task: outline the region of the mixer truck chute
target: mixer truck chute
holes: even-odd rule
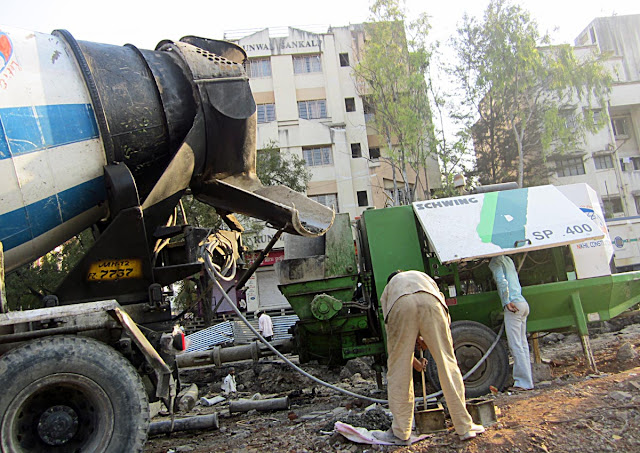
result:
[[[113,218],[122,205],[139,205],[152,216],[167,219],[177,199],[189,185],[195,196],[206,202],[224,205],[223,209],[257,216],[292,233],[310,235],[320,234],[331,225],[332,211],[315,206],[310,218],[292,206],[304,203],[305,197],[288,193],[281,199],[268,198],[274,191],[265,191],[255,174],[255,106],[242,65],[244,52],[234,44],[190,37],[183,42],[162,42],[156,51],[140,50],[131,45],[122,47],[77,41],[68,32],[59,30],[49,35],[2,29],[12,44],[11,65],[7,65],[0,107],[3,130],[0,140],[6,178],[2,209],[3,220],[0,238],[4,245],[7,271],[38,257],[101,218]],[[121,164],[132,174],[128,184],[122,175],[112,181],[121,183],[105,188],[103,166]],[[212,53],[208,47],[238,59],[233,61]],[[111,190],[113,206],[107,203],[107,190]],[[240,193],[240,200],[225,198]],[[264,208],[267,203],[276,209]],[[304,225],[313,225],[310,232]]]
[[[181,333],[172,330],[173,320],[162,287],[202,270],[201,249],[216,263],[239,259],[242,249],[239,223],[233,219],[234,211],[264,220],[276,228],[301,236],[322,236],[334,221],[333,211],[285,187],[263,187],[256,175],[256,109],[243,65],[246,55],[236,44],[190,36],[177,41],[163,41],[153,50],[78,41],[68,32],[60,29],[49,35],[0,26],[0,178],[0,241],[4,271],[12,270],[43,255],[89,227],[94,231],[95,243],[57,289],[43,299],[44,308],[21,312],[0,313],[0,379],[5,387],[0,395],[0,447],[3,452],[76,451],[142,451],[148,423],[147,399],[162,399],[172,409],[177,380],[175,357]],[[212,231],[178,223],[176,206],[187,191],[215,208],[229,226],[228,230]]]

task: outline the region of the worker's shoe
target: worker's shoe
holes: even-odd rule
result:
[[[476,435],[485,432],[485,428],[482,425],[472,424],[471,429],[467,432],[461,435],[460,436],[460,440],[465,441],[476,437]]]
[[[401,445],[406,446],[411,445],[410,439],[405,440],[399,439],[401,438],[396,437],[391,429],[383,432],[379,431],[372,432],[374,438],[378,440],[396,445]]]
[[[508,388],[507,391],[516,393],[519,392],[525,392],[533,389],[529,389],[517,386],[513,386]]]

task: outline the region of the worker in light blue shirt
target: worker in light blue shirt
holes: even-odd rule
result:
[[[519,390],[531,390],[534,386],[526,330],[526,321],[530,310],[527,301],[522,295],[517,271],[511,258],[507,256],[496,256],[491,259],[489,267],[492,272],[504,310],[505,327],[509,348],[514,361],[513,371],[514,389]]]

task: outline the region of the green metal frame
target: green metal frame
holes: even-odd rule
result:
[[[528,328],[530,332],[575,328],[580,332],[585,332],[587,320],[608,320],[640,302],[640,272],[625,273],[580,280],[567,280],[565,255],[562,248],[554,248],[552,252],[553,262],[550,269],[560,281],[523,287],[523,295],[530,304],[531,312],[528,318]],[[441,265],[435,256],[425,258],[427,245],[422,237],[411,206],[402,206],[387,209],[365,211],[363,215],[369,241],[370,258],[375,281],[375,297],[376,301],[386,285],[387,276],[396,269],[419,270],[436,277],[453,274],[456,290],[460,294],[460,282],[456,265]],[[452,320],[473,320],[491,327],[498,325],[502,315],[502,307],[496,290],[477,294],[458,296],[451,300],[450,311]],[[440,288],[446,294],[448,288]]]
[[[398,269],[423,271],[440,281],[442,292],[449,296],[448,284],[454,284],[457,295],[448,299],[452,320],[474,320],[490,327],[496,327],[501,323],[503,312],[497,291],[485,291],[477,294],[461,295],[460,266],[455,264],[442,265],[434,254],[429,252],[427,243],[414,214],[412,206],[402,206],[385,209],[365,211],[359,221],[364,242],[358,251],[372,278],[370,293],[372,308],[371,313],[350,314],[346,307],[329,319],[317,320],[310,309],[314,295],[323,293],[345,302],[351,301],[359,279],[355,265],[355,255],[348,216],[337,215],[336,224],[327,234],[325,250],[325,279],[292,283],[280,287],[301,320],[298,324],[298,347],[308,359],[314,358],[337,364],[351,358],[368,355],[380,357],[385,352],[386,334],[379,299],[385,286],[388,275]],[[587,323],[591,320],[608,320],[640,302],[640,271],[581,280],[567,280],[567,272],[573,264],[567,260],[567,249],[560,247],[545,252],[545,265],[524,276],[523,281],[558,280],[554,282],[523,286],[523,293],[531,308],[527,326],[530,332],[570,329],[576,329],[582,337],[588,334]],[[473,272],[475,280],[492,281],[490,272],[482,267]]]
[[[386,351],[383,342],[374,338],[367,338],[371,331],[367,314],[361,314],[350,314],[337,316],[328,321],[300,321],[296,326],[296,336],[297,348],[301,362],[312,360],[331,365],[340,365],[352,358],[382,354]],[[370,341],[362,342],[365,338]]]

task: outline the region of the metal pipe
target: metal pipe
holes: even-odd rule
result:
[[[491,192],[509,190],[518,189],[519,187],[516,182],[506,182],[508,183],[490,184],[492,185],[479,186],[475,188],[471,192],[471,194],[475,194]]]
[[[256,360],[262,357],[273,355],[274,353],[256,341],[256,342],[247,345],[228,347],[224,348],[217,346],[210,350],[181,354],[176,357],[177,363],[180,368],[214,365],[219,366],[223,363],[234,362],[251,359]],[[287,340],[280,340],[272,342],[273,346],[282,353],[288,353],[293,351],[293,341],[289,339]]]
[[[198,401],[199,393],[199,389],[195,383],[190,386],[179,393],[177,397],[178,405],[179,409],[183,412],[187,412],[194,408]]]
[[[111,319],[103,322],[78,326],[68,326],[37,330],[4,335],[0,336],[0,344],[25,341],[52,335],[58,335],[73,334],[93,330],[99,330],[107,328],[116,328],[121,327]]]
[[[191,430],[202,429],[219,429],[218,416],[216,412],[212,414],[172,420],[166,420],[158,422],[154,422],[149,425],[148,435],[151,436],[158,434],[171,433],[171,432]]]
[[[242,399],[235,401],[229,401],[229,413],[240,412],[247,412],[254,409],[258,411],[283,410],[289,409],[290,405],[288,397],[283,397],[279,398],[275,398],[263,400],[254,400]]]

